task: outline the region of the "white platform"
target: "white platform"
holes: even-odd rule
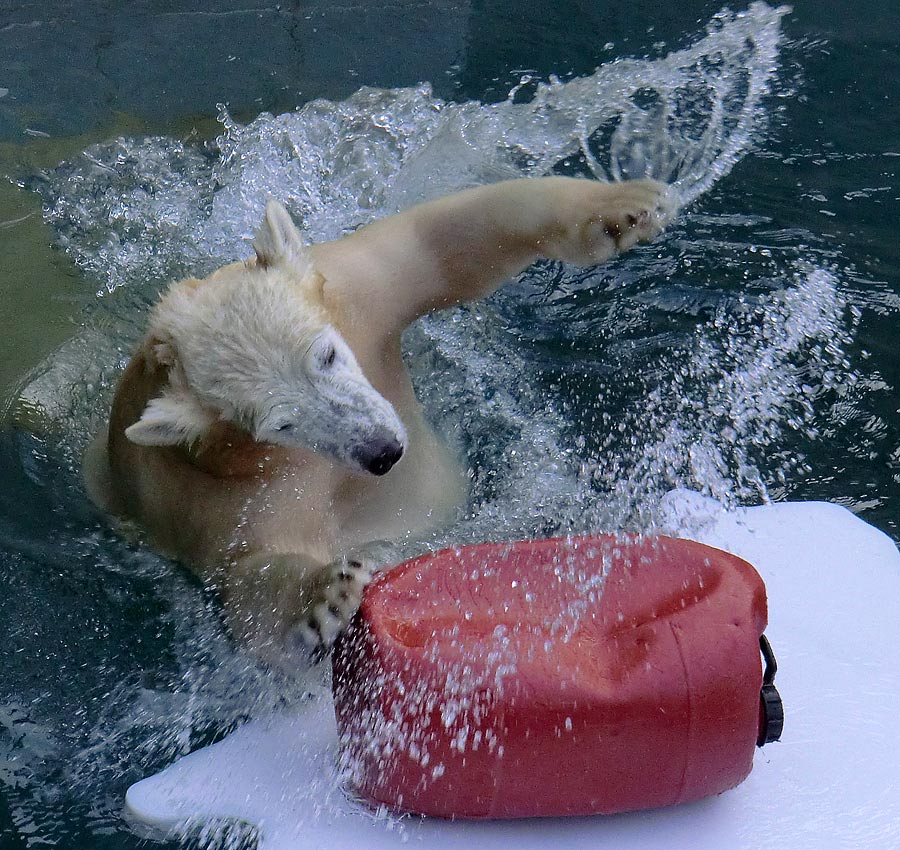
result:
[[[543,850],[552,846],[598,850],[893,850],[900,848],[900,555],[890,539],[843,508],[823,503],[789,503],[725,513],[716,503],[695,494],[676,491],[663,500],[660,519],[662,529],[734,552],[755,565],[767,583],[770,611],[769,635],[779,660],[778,686],[787,710],[783,740],[757,751],[753,772],[743,785],[714,799],[665,810],[607,817],[490,823],[467,823],[377,815],[345,798],[334,777],[335,731],[330,700],[326,694],[295,714],[251,722],[217,744],[187,756],[160,773],[133,786],[126,797],[130,818],[167,830],[234,817],[259,827],[261,850],[371,850],[405,847],[433,850]]]

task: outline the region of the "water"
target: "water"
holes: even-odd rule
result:
[[[267,708],[300,700],[309,682],[275,682],[233,650],[222,630],[216,605],[183,572],[109,530],[85,502],[76,474],[80,451],[103,417],[113,383],[143,325],[143,313],[167,279],[243,256],[267,194],[285,201],[312,241],[331,237],[421,198],[507,176],[552,171],[610,178],[647,173],[675,181],[686,209],[663,239],[601,269],[578,271],[543,262],[484,303],[429,318],[410,330],[404,342],[421,398],[435,425],[465,450],[472,470],[472,501],[462,521],[425,545],[625,527],[642,530],[654,500],[672,486],[690,486],[730,502],[823,497],[849,505],[895,536],[898,474],[895,323],[900,285],[896,270],[897,150],[883,130],[900,75],[883,3],[851,22],[827,9],[789,14],[758,3],[736,16],[699,3],[667,20],[638,7],[631,22],[604,22],[612,47],[589,13],[563,5],[538,26],[500,5],[473,12],[469,63],[455,70],[449,57],[462,49],[449,37],[430,87],[373,68],[313,101],[299,96],[256,118],[251,98],[219,111],[218,139],[181,138],[161,119],[161,135],[103,133],[13,173],[30,205],[37,193],[59,254],[22,253],[20,268],[39,263],[71,289],[70,310],[80,317],[71,339],[14,393],[0,448],[3,487],[0,519],[4,680],[0,688],[0,834],[12,849],[46,843],[85,847],[127,847],[138,843],[119,819],[120,796],[129,783]],[[504,48],[485,46],[485,31],[504,32]],[[2,232],[12,238],[37,225],[33,217]],[[44,334],[40,306],[29,321]],[[7,161],[36,161],[7,151]]]

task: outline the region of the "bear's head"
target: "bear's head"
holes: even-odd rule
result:
[[[149,401],[139,420],[125,430],[127,438],[140,445],[191,444],[203,438],[212,426],[224,420],[247,432],[257,442],[310,449],[363,472],[384,475],[401,456],[406,444],[406,431],[391,404],[370,385],[346,341],[331,323],[324,296],[324,279],[315,271],[300,234],[284,207],[271,200],[253,242],[257,260],[226,266],[204,280],[187,279],[173,285],[154,309],[144,355],[167,370],[167,382],[161,395]]]

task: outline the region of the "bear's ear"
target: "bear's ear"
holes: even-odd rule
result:
[[[204,434],[219,418],[214,412],[206,408],[187,390],[169,388],[160,397],[150,400],[138,421],[124,430],[127,438],[138,445],[151,446],[169,446],[183,443],[191,444]]]
[[[299,231],[286,209],[277,200],[268,200],[264,218],[256,233],[252,244],[260,266],[267,267],[285,263],[300,266],[305,270],[311,266],[307,249],[304,245]]]

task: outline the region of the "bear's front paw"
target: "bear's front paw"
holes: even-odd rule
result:
[[[577,198],[572,198],[570,209],[575,214],[569,223],[564,223],[563,232],[548,245],[547,256],[581,265],[589,265],[602,262],[640,242],[647,242],[655,238],[673,217],[677,208],[674,191],[666,185],[653,180],[644,179],[610,184],[586,181]]]
[[[304,615],[293,629],[295,642],[299,644],[315,658],[319,658],[328,651],[341,631],[346,627],[359,607],[364,589],[374,576],[377,568],[375,559],[348,554],[325,566],[316,578],[316,590]]]

